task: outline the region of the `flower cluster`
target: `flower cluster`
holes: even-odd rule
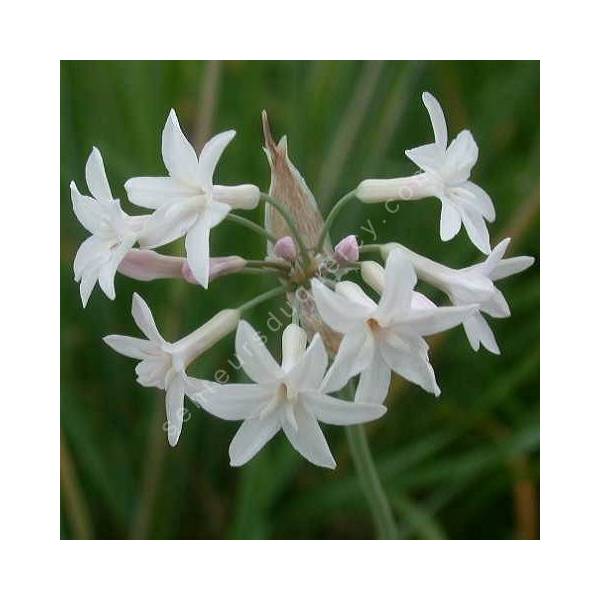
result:
[[[430,360],[426,337],[462,325],[473,351],[482,345],[493,354],[500,350],[486,317],[503,318],[510,316],[508,304],[495,282],[530,267],[533,257],[504,258],[510,240],[504,239],[492,251],[486,223],[496,219],[492,198],[469,178],[478,156],[478,147],[469,131],[462,131],[449,145],[445,117],[437,100],[427,92],[422,98],[433,124],[434,142],[406,151],[406,156],[422,170],[418,174],[395,179],[366,179],[336,204],[325,220],[305,181],[289,158],[286,137],[274,143],[267,116],[263,111],[264,144],[272,175],[268,195],[252,184],[229,186],[214,184],[214,173],[221,155],[236,133],[228,130],[215,136],[197,153],[182,132],[175,111],[170,111],[162,135],[162,154],[167,176],[133,177],[124,184],[130,203],[153,211],[140,216],[127,215],[111,191],[100,152],[94,147],[86,165],[85,176],[90,195],[85,197],[72,182],[71,195],[75,215],[91,235],[81,245],[73,262],[84,308],[97,281],[108,298],[114,299],[116,272],[141,281],[175,277],[206,288],[214,279],[239,272],[275,274],[279,283],[273,289],[237,307],[223,309],[195,331],[172,343],[160,335],[148,305],[138,294],[133,294],[132,317],[145,338],[109,334],[104,340],[114,351],[139,361],[135,369],[140,385],[165,390],[168,442],[176,446],[182,430],[185,396],[196,406],[219,418],[243,421],[230,446],[230,463],[236,467],[249,461],[280,429],[297,451],[313,464],[334,469],[335,462],[319,424],[353,425],[383,417],[392,371],[437,397],[441,393]],[[436,196],[441,202],[440,237],[445,241],[455,237],[463,225],[472,243],[488,257],[476,264],[458,270],[438,263],[394,242],[361,247],[356,236],[349,234],[332,247],[328,233],[335,218],[353,202],[411,201]],[[253,383],[221,384],[192,377],[185,372],[189,365],[234,330],[238,362]],[[292,321],[282,333],[280,363],[272,356],[259,333],[242,317],[247,310],[278,295],[286,296],[292,310]],[[267,238],[266,257],[258,259],[236,256],[210,257],[210,231],[226,219]],[[438,306],[415,288],[420,280],[446,293],[451,306]],[[186,257],[159,254],[155,249],[184,237]],[[254,209],[262,202],[265,206],[265,227],[234,212]],[[383,265],[364,256],[372,252],[380,255]],[[352,397],[343,400],[333,395],[350,392]],[[356,274],[366,287],[348,278]]]

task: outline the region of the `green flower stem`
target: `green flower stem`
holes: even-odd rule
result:
[[[246,260],[247,267],[256,268],[266,268],[282,270],[282,271],[287,272],[291,269],[288,263],[271,260]]]
[[[283,294],[287,292],[286,288],[282,287],[277,287],[257,296],[251,300],[239,306],[238,309],[240,312],[244,312],[266,301]]]
[[[377,533],[378,539],[398,539],[398,533],[391,507],[380,480],[371,454],[365,430],[363,425],[346,426],[346,433],[353,460],[363,492],[366,497],[373,519]],[[347,387],[352,393],[349,399],[353,401],[354,387],[352,383]]]
[[[329,213],[326,219],[320,236],[317,244],[316,251],[319,252],[321,251],[330,228],[336,218],[347,203],[355,197],[355,191],[353,190],[338,200]]]
[[[285,221],[301,252],[303,262],[306,267],[310,264],[310,260],[308,252],[295,224],[293,218],[285,206],[272,197],[267,194],[261,193],[260,195],[262,200],[266,203],[272,205],[281,215]]]
[[[241,216],[229,213],[226,217],[226,220],[236,223],[253,231],[266,238],[270,241],[274,243],[277,241],[277,238],[269,233],[267,230],[255,223]]]

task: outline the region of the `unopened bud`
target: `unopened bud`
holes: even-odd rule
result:
[[[334,252],[334,258],[339,263],[346,263],[359,261],[359,247],[357,239],[355,235],[349,235],[341,240],[335,247]]]
[[[363,261],[361,264],[361,277],[372,289],[381,294],[384,286],[384,269],[380,264],[374,261]]]
[[[297,251],[296,246],[293,239],[289,236],[286,236],[279,239],[275,244],[273,248],[274,255],[278,257],[291,262],[295,260],[297,256]]]

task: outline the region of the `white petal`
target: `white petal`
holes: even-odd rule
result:
[[[166,409],[168,429],[167,430],[169,444],[173,447],[176,445],[180,436],[183,422],[184,412],[184,378],[183,374],[177,374],[171,381],[166,390]]]
[[[469,237],[473,243],[479,250],[485,254],[489,254],[491,251],[488,231],[485,222],[480,214],[475,212],[473,209],[465,207],[461,207],[462,220]]]
[[[403,313],[409,309],[411,301],[413,288],[415,287],[417,280],[416,272],[412,264],[402,251],[395,249],[390,252],[387,260],[384,275],[384,289],[379,303],[378,314],[384,320],[392,318],[395,315]]]
[[[363,306],[329,289],[317,279],[312,279],[311,282],[312,293],[319,313],[328,326],[337,331],[343,333],[349,332],[369,317],[369,311]]]
[[[280,429],[280,423],[278,414],[274,412],[262,418],[257,418],[245,420],[236,433],[230,445],[229,450],[230,462],[231,466],[240,466],[246,463],[258,453],[264,446],[267,442],[271,440]]]
[[[361,287],[354,282],[350,281],[342,281],[336,284],[335,291],[356,304],[362,306],[365,310],[364,314],[367,315],[377,309],[377,304],[363,291]]]
[[[510,242],[510,238],[506,238],[498,243],[487,257],[484,262],[474,266],[471,268],[483,270],[488,277],[500,263],[504,256]]]
[[[345,401],[321,393],[313,392],[302,393],[302,398],[310,407],[310,409],[319,422],[335,425],[350,425],[372,421],[382,416],[387,410],[384,406],[376,404],[367,404],[356,402]]]
[[[181,182],[191,186],[200,185],[198,159],[194,149],[181,130],[175,111],[171,109],[162,134],[162,154],[164,163],[170,175]]]
[[[136,324],[148,339],[158,344],[162,344],[165,343],[157,328],[149,306],[138,293],[134,293],[132,299],[132,315]]]
[[[521,256],[501,260],[499,264],[495,267],[490,275],[491,279],[494,281],[522,272],[534,264],[535,260],[533,257],[525,256]]]
[[[411,309],[415,310],[432,309],[438,308],[434,302],[433,302],[423,294],[419,292],[413,291],[411,299]]]
[[[98,274],[96,270],[87,270],[82,275],[80,286],[80,294],[82,302],[84,309],[86,306],[92,291],[96,283]]]
[[[266,386],[254,384],[229,384],[213,386],[193,395],[192,400],[213,415],[226,420],[242,420],[257,417],[263,407],[269,402],[276,393],[276,389],[272,386]]]
[[[425,347],[418,344],[413,344],[413,347],[406,350],[395,346],[391,344],[386,343],[381,345],[381,349],[382,355],[385,361],[392,370],[409,381],[421,386],[425,390],[438,396],[440,391],[436,381],[434,372],[428,360]]]
[[[481,309],[486,313],[495,318],[506,318],[510,316],[510,308],[504,296],[501,291],[495,288],[492,295],[485,303],[481,305]]]
[[[110,252],[105,241],[93,235],[81,243],[74,260],[74,270],[75,280],[79,281],[84,270],[91,268],[97,268],[108,260]]]
[[[242,367],[248,376],[257,383],[271,383],[282,377],[283,372],[266,347],[258,334],[248,322],[241,320],[238,326],[236,334],[235,345],[237,357],[240,362]]]
[[[369,329],[367,326],[363,326],[347,334],[343,338],[334,361],[324,379],[321,386],[321,391],[326,392],[334,392],[340,389],[347,383],[349,379],[369,366],[372,362],[375,349],[374,341]]]
[[[141,339],[128,336],[118,335],[108,335],[102,339],[107,345],[120,354],[132,358],[141,360],[156,355],[157,349],[155,343],[148,340]]]
[[[136,177],[128,180],[125,184],[125,188],[130,202],[138,206],[152,209],[156,209],[165,204],[176,201],[188,199],[199,194],[199,189],[191,187],[171,177]]]
[[[257,186],[249,184],[234,186],[227,186],[215,185],[213,188],[213,197],[216,201],[228,204],[232,209],[240,209],[251,210],[257,207],[260,199],[260,191]]]
[[[135,371],[137,378],[137,382],[144,387],[155,387],[159,389],[165,389],[165,380],[168,373],[171,368],[171,360],[169,355],[162,353],[144,359],[136,366]]]
[[[295,407],[294,413],[297,425],[297,429],[291,426],[287,419],[282,422],[283,429],[289,441],[296,450],[309,461],[318,466],[332,469],[336,467],[335,461],[331,453],[326,440],[321,430],[315,417],[304,407],[302,403],[298,403]]]
[[[213,176],[216,166],[225,148],[235,136],[236,132],[233,130],[229,130],[216,135],[207,142],[200,153],[199,160],[200,180],[203,186],[212,186]]]
[[[306,332],[300,327],[291,322],[285,329],[282,336],[282,361],[281,365],[284,371],[288,372],[292,370],[297,364],[305,353],[306,349],[307,337]]]
[[[115,249],[111,251],[110,258],[108,262],[101,267],[99,274],[99,285],[109,299],[114,300],[115,296],[114,280],[118,266],[125,257],[127,253],[132,247],[134,243],[134,238],[131,238],[123,242]]]
[[[161,246],[169,243],[184,236],[196,222],[198,218],[198,211],[193,200],[183,200],[185,201],[171,202],[166,204],[157,209],[152,215],[148,221],[142,235],[139,240],[140,246],[147,248],[152,248]]]
[[[186,235],[185,242],[187,260],[194,278],[205,288],[208,288],[210,269],[210,253],[209,244],[210,228],[207,222],[206,218],[200,217]]]
[[[460,324],[470,315],[474,312],[475,306],[469,306],[449,307],[445,306],[411,311],[410,315],[398,325],[402,328],[407,328],[415,334],[422,336],[432,335],[452,328]]]
[[[501,354],[493,333],[493,332],[483,316],[478,313],[463,322],[464,329],[470,344],[475,351],[479,350],[480,343],[491,352],[495,354]]]
[[[296,390],[315,390],[319,388],[326,372],[328,363],[328,359],[326,349],[318,332],[313,338],[309,347],[292,370],[287,374],[287,379]]]
[[[405,152],[406,156],[420,168],[424,171],[436,173],[440,170],[443,165],[444,157],[444,152],[442,148],[436,144],[428,144],[406,150]]]
[[[391,372],[390,368],[384,361],[378,348],[375,352],[373,359],[368,368],[361,372],[359,382],[354,399],[356,403],[383,404],[386,399],[391,379]]]
[[[102,157],[98,149],[94,147],[87,161],[85,171],[86,181],[91,194],[97,199],[105,202],[110,203],[113,199],[109,184],[106,176],[105,169]]]
[[[213,200],[206,209],[206,213],[209,224],[211,228],[214,227],[223,221],[232,208],[230,205],[220,202],[215,201]]]
[[[422,95],[422,100],[429,114],[433,129],[436,144],[445,150],[447,146],[447,141],[448,139],[446,122],[443,111],[439,102],[430,92],[424,92]]]
[[[461,215],[451,201],[444,199],[442,202],[442,206],[440,218],[440,237],[442,241],[448,241],[454,238],[460,230],[461,226]]]
[[[78,190],[74,182],[71,182],[70,186],[73,209],[76,216],[80,223],[91,233],[97,233],[100,229],[105,221],[104,212],[99,204],[93,199],[87,196],[82,195]]]
[[[443,176],[446,183],[451,185],[465,182],[470,177],[470,173],[478,158],[478,147],[471,133],[467,130],[463,130],[458,135],[451,143],[446,152],[446,157],[443,169]]]
[[[477,209],[489,222],[493,222],[496,217],[495,208],[490,196],[479,186],[469,181],[467,181],[461,185],[472,194],[468,201],[472,203]]]

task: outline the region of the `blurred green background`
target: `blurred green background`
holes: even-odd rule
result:
[[[112,62],[62,62],[61,71],[61,538],[372,538],[375,531],[357,481],[342,428],[324,427],[339,467],[331,473],[305,462],[280,434],[253,460],[240,470],[229,467],[227,449],[238,424],[220,421],[192,406],[177,448],[169,449],[164,430],[163,393],[136,385],[133,361],[111,351],[100,339],[108,333],[138,334],[130,314],[131,295],[137,289],[148,302],[165,337],[175,339],[197,327],[221,307],[234,306],[269,287],[269,282],[247,274],[217,280],[207,291],[178,282],[134,282],[117,275],[117,299],[112,303],[97,288],[83,311],[71,267],[78,246],[87,235],[72,213],[68,185],[72,179],[85,191],[84,165],[93,144],[102,150],[113,192],[128,213],[140,212],[125,201],[124,181],[136,175],[161,175],[160,136],[169,108],[175,107],[184,130],[200,145],[213,133],[234,127],[239,132],[218,166],[219,183],[254,182],[266,192],[270,175],[262,147],[260,110],[267,108],[275,135],[288,134],[290,155],[325,210],[363,178],[407,175],[416,172],[403,150],[432,140],[432,131],[419,94],[427,89],[436,95],[445,109],[451,137],[468,127],[480,146],[480,159],[472,177],[493,197],[499,218],[490,228],[493,243],[511,235],[509,254],[539,255],[539,62]],[[443,393],[440,400],[395,377],[385,418],[366,427],[376,463],[405,538],[500,539],[539,537],[539,260],[531,270],[500,283],[514,316],[491,323],[503,354],[473,353],[461,328],[431,339],[431,358]],[[481,259],[463,231],[449,244],[438,240],[439,202],[434,199],[405,204],[391,217],[382,205],[353,205],[334,226],[333,240],[355,231],[366,244],[374,241],[364,229],[376,229],[379,242],[396,240],[450,266],[460,267]],[[237,254],[262,259],[265,242],[235,225],[226,222],[212,233],[212,255]],[[208,378],[233,355],[232,336],[193,365],[192,375]],[[249,320],[262,328],[273,305],[258,306]],[[244,214],[262,223],[260,211]],[[278,338],[274,335],[270,345],[277,355]]]

